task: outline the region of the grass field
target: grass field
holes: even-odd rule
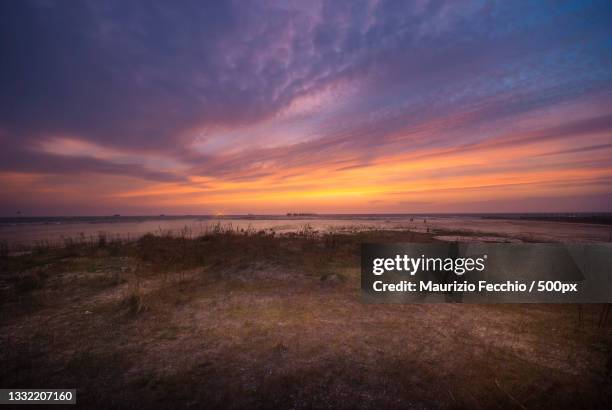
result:
[[[41,246],[17,254],[2,250],[0,261],[0,382],[1,388],[77,388],[77,403],[90,408],[160,407],[229,408],[552,408],[610,408],[612,404],[612,332],[598,323],[601,305],[583,305],[580,321],[577,305],[470,305],[466,304],[374,305],[361,303],[359,284],[359,244],[363,242],[429,242],[435,239],[427,233],[376,231],[318,235],[307,227],[295,234],[277,235],[270,232],[238,231],[219,227],[197,238],[147,235],[134,242],[108,241],[103,235],[93,241],[69,241],[61,247]]]

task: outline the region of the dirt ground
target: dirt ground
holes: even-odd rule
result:
[[[598,325],[602,305],[583,305],[581,317],[577,305],[483,305],[451,304],[387,305],[362,303],[359,286],[359,243],[367,240],[399,242],[435,240],[427,234],[383,232],[318,237],[306,231],[293,235],[215,233],[199,239],[146,237],[135,243],[72,244],[62,249],[37,249],[21,255],[3,255],[0,274],[0,388],[77,388],[77,407],[94,408],[474,408],[608,408],[612,407],[612,333],[609,326]]]

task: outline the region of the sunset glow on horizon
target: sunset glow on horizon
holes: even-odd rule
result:
[[[181,2],[179,8],[165,2],[1,2],[2,54],[0,128],[0,158],[1,216],[25,215],[272,214],[291,212],[344,213],[512,212],[611,212],[612,202],[612,9],[606,1],[549,3],[426,1],[397,3],[375,0],[359,2]]]

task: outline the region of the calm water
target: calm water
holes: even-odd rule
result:
[[[11,245],[22,244],[31,244],[41,241],[62,242],[64,238],[97,237],[100,231],[111,237],[136,238],[148,233],[168,233],[177,234],[183,232],[192,236],[200,235],[218,224],[235,229],[273,230],[278,233],[285,233],[299,231],[307,225],[319,232],[333,231],[346,232],[380,228],[385,229],[408,230],[420,232],[430,231],[442,235],[461,235],[461,233],[477,233],[487,237],[500,237],[524,240],[579,242],[610,242],[612,238],[612,226],[593,224],[524,220],[513,217],[493,217],[489,215],[485,218],[481,215],[436,215],[432,216],[414,215],[324,215],[302,217],[268,216],[200,217],[71,217],[45,218],[0,218],[0,240],[7,242]]]

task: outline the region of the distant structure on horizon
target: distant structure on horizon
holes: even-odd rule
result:
[[[316,216],[319,214],[313,213],[287,213],[286,216],[293,216],[293,217],[297,216],[301,217],[306,216]]]

